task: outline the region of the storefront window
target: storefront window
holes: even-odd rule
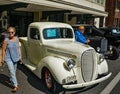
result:
[[[43,11],[42,14],[42,18],[45,19],[48,17],[49,18],[48,21],[50,21],[63,22],[64,20],[64,11]]]
[[[77,23],[82,24],[94,24],[94,17],[90,14],[80,14],[82,15],[78,15],[77,18]]]
[[[94,3],[96,3],[102,5],[104,5],[105,0],[87,0]]]

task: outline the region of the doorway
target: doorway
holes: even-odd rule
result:
[[[7,26],[14,26],[16,29],[16,33],[19,37],[23,36],[27,36],[27,30],[28,26],[32,21],[33,23],[33,13],[31,12],[22,12],[18,11],[20,12],[16,11],[9,11],[8,13],[9,17],[8,21],[9,25]]]

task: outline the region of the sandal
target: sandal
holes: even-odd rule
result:
[[[16,92],[18,89],[19,88],[15,86],[12,91],[12,92]]]

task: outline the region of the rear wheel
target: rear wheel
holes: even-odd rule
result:
[[[120,45],[116,48],[118,48],[120,54]]]
[[[60,85],[57,83],[48,69],[44,69],[42,78],[46,89],[53,94],[56,94],[61,91],[61,85]]]

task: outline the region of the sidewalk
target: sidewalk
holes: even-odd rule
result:
[[[1,61],[1,47],[0,50],[0,66],[2,66]]]

